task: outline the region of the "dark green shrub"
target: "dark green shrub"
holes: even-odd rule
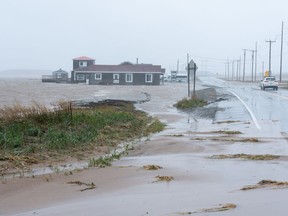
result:
[[[207,102],[201,99],[195,98],[191,98],[189,99],[186,98],[182,99],[183,100],[177,102],[174,106],[179,109],[186,109],[198,107],[202,107],[208,104],[207,103]]]

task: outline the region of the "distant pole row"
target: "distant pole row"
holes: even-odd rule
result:
[[[239,59],[233,60],[230,61],[229,58],[225,64],[225,78],[229,80],[240,80],[241,62],[241,56]],[[236,66],[236,71],[235,70],[235,64]],[[235,71],[236,73],[235,75]]]
[[[240,81],[241,79],[241,56],[239,59],[230,61],[228,58],[228,60],[225,64],[225,78],[229,80],[235,80]],[[243,49],[244,53],[243,60],[243,66],[242,81],[245,81],[246,71],[246,59],[247,51],[250,52],[251,52],[252,61],[251,66],[251,82],[256,81],[257,67],[257,41],[255,50],[245,49]],[[235,64],[236,62],[236,76],[234,76],[235,74],[234,72],[235,68]],[[232,65],[232,71],[230,74],[230,65]]]
[[[247,51],[252,53],[251,54],[251,82],[257,81],[257,60],[258,50],[257,41],[256,44],[255,49],[243,49],[244,54],[243,57],[242,81],[244,82],[247,75],[246,71]],[[241,79],[241,56],[238,60],[234,60],[230,61],[228,58],[228,60],[225,64],[225,79],[231,80],[235,80],[240,81]],[[269,68],[267,72],[265,72],[266,77],[267,75],[271,76],[272,74],[272,67],[271,69],[272,61],[272,43],[277,42],[274,40],[268,39],[270,40],[265,40],[266,43],[269,43]],[[280,73],[279,80],[281,83],[282,79],[282,64],[283,58],[282,60],[283,54],[283,36],[284,22],[282,22],[281,35],[281,40],[280,61]],[[234,64],[237,63],[236,76],[234,76]],[[264,62],[262,62],[262,70],[264,76]],[[230,65],[232,65],[232,70],[230,70]]]

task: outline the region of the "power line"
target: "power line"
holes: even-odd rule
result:
[[[208,59],[216,61],[226,62],[228,60],[224,59],[220,59],[211,57],[206,57],[194,55],[189,55],[191,56],[199,58]]]

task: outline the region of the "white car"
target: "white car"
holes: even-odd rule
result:
[[[262,81],[261,79],[260,87],[263,91],[264,90],[267,88],[272,88],[274,90],[278,90],[278,81],[276,81],[276,78],[272,76],[268,76],[270,77],[265,77]]]

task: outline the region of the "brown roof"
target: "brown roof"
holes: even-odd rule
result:
[[[165,69],[162,69],[160,65],[144,64],[122,64],[118,65],[91,65],[87,67],[79,68],[73,70],[79,72],[83,71],[88,72],[108,72],[106,73],[113,72],[144,72],[161,73],[165,73]]]
[[[75,58],[72,60],[96,60],[89,57],[85,56],[80,56],[82,57]]]

